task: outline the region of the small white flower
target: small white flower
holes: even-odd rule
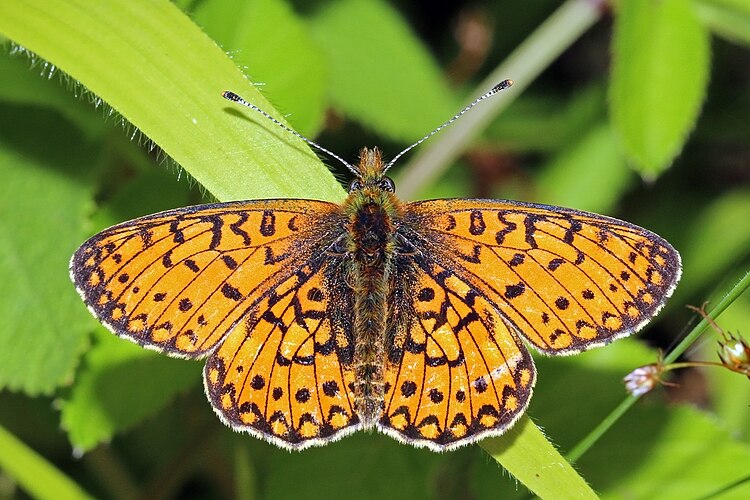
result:
[[[642,366],[634,370],[623,379],[625,383],[626,389],[632,396],[640,396],[649,392],[660,382],[659,376],[663,368],[658,364],[655,363]]]

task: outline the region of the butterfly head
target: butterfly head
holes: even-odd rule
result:
[[[350,193],[361,193],[369,197],[384,193],[393,193],[396,189],[393,181],[385,175],[385,171],[386,167],[383,163],[380,151],[376,148],[371,149],[363,148],[360,154],[360,161],[356,169],[356,178],[350,183],[349,190]]]

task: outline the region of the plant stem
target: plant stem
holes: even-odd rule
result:
[[[515,84],[499,98],[489,100],[467,114],[456,124],[442,133],[439,139],[426,146],[401,172],[396,181],[400,197],[407,200],[415,197],[424,186],[428,185],[441,175],[447,168],[468,146],[471,140],[503,110],[553,62],[599,19],[605,2],[601,0],[567,0],[484,80],[471,100],[481,95],[503,79],[512,78]]]
[[[710,313],[698,323],[686,337],[681,341],[679,345],[664,358],[663,363],[668,364],[672,363],[694,343],[698,337],[709,324],[709,318],[715,319],[750,286],[750,270],[724,297]],[[566,454],[566,458],[571,462],[575,462],[599,440],[639,398],[634,396],[629,396],[624,400],[587,435]]]
[[[48,498],[87,499],[92,497],[70,478],[39,454],[0,425],[0,469],[11,478],[18,483],[21,488],[33,498]]]
[[[750,270],[738,282],[712,310],[707,314],[708,318],[703,318],[689,334],[677,345],[675,349],[665,356],[663,362],[666,364],[672,363],[696,341],[705,328],[709,326],[711,320],[714,320],[750,286]]]

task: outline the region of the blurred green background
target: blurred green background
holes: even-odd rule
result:
[[[403,198],[464,197],[510,198],[596,211],[644,226],[667,238],[684,256],[684,278],[664,311],[638,337],[568,359],[538,359],[539,379],[528,414],[564,454],[626,397],[620,379],[631,370],[669,351],[697,321],[685,304],[717,303],[750,267],[750,10],[747,0],[535,1],[390,2],[385,0],[292,1],[75,1],[9,0],[0,4],[0,176],[0,497],[54,496],[62,490],[34,488],[37,467],[20,453],[24,443],[88,494],[98,497],[308,498],[526,498],[529,494],[477,445],[443,454],[414,449],[380,435],[358,434],[322,448],[292,454],[222,426],[203,395],[200,362],[173,360],[115,338],[89,316],[67,276],[68,256],[90,235],[112,224],[160,210],[215,200],[273,197],[344,198],[339,183],[298,139],[220,98],[221,90],[232,89],[353,163],[362,147],[380,146],[388,159],[454,114],[464,103],[506,77],[517,83],[402,159],[392,172]],[[750,498],[750,380],[740,375],[708,368],[675,373],[676,387],[660,388],[636,404],[575,466],[600,495],[611,498]],[[744,293],[717,320],[724,329],[750,335],[750,296]],[[714,361],[715,332],[708,331],[684,356]],[[334,160],[323,159],[345,184],[349,176]]]

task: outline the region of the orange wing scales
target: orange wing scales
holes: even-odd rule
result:
[[[350,388],[355,380],[351,363],[343,364],[341,360],[350,359],[350,355],[341,354],[352,346],[339,344],[341,337],[329,314],[330,288],[325,284],[321,271],[313,275],[309,269],[301,269],[257,305],[257,313],[249,315],[209,358],[204,371],[207,395],[223,421],[237,430],[245,430],[284,447],[302,448],[345,435],[360,428],[359,419],[353,409],[353,395]]]
[[[299,229],[319,224],[336,206],[321,202],[312,202],[303,212],[298,201],[281,200],[272,202],[234,203],[183,209],[158,214],[115,226],[97,235],[82,245],[71,260],[71,274],[79,292],[94,314],[114,332],[143,345],[183,357],[200,357],[211,351],[258,299],[291,273],[296,265],[310,258],[310,247],[317,240]],[[307,237],[313,240],[302,247],[299,242]]]
[[[568,354],[582,351],[630,334],[638,329],[659,310],[671,293],[680,275],[680,259],[676,251],[662,238],[637,226],[603,216],[554,207],[507,202],[503,203],[478,200],[438,200],[411,204],[416,220],[411,224],[429,228],[423,238],[427,252],[434,252],[436,259],[448,266],[495,304],[509,323],[544,354]]]
[[[530,355],[516,334],[508,328],[494,306],[448,269],[422,261],[419,275],[409,286],[412,308],[394,319],[396,329],[391,358],[387,365],[386,394],[384,415],[378,424],[379,430],[416,446],[425,446],[435,450],[445,450],[464,445],[490,435],[502,433],[518,419],[528,405],[535,379],[535,369]]]

